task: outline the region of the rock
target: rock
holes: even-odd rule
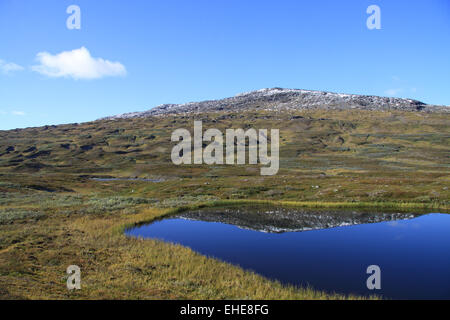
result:
[[[133,118],[143,118],[153,116],[159,116],[171,114],[194,114],[202,112],[239,112],[249,110],[288,111],[298,111],[312,109],[337,110],[349,110],[354,109],[369,110],[392,111],[394,110],[416,112],[450,112],[450,106],[442,106],[428,105],[422,102],[410,99],[348,94],[344,94],[309,90],[293,89],[272,88],[243,93],[229,98],[199,102],[194,102],[183,104],[164,104],[143,112],[135,112],[117,115],[100,119],[101,120],[109,120]],[[294,116],[290,119],[301,119],[301,116]]]

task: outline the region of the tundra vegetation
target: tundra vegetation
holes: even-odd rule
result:
[[[450,119],[448,113],[428,112],[357,110],[327,110],[269,111],[256,109],[239,112],[217,112],[165,115],[127,119],[108,119],[86,123],[0,131],[0,298],[129,299],[133,298],[146,299],[334,299],[355,298],[303,288],[288,287],[223,262],[200,255],[187,248],[158,241],[126,238],[122,232],[126,227],[160,218],[167,214],[201,206],[263,202],[292,206],[345,208],[364,207],[413,211],[425,209],[447,213],[449,206],[449,174]],[[178,128],[192,129],[195,120],[202,121],[204,129],[255,128],[280,129],[279,172],[272,176],[260,176],[260,164],[228,165],[174,165],[171,160],[171,133]],[[66,287],[66,268],[70,265],[80,265],[82,274],[82,290],[68,291]],[[160,181],[96,179],[92,178],[137,178]]]

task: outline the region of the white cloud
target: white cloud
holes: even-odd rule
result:
[[[9,74],[16,71],[22,71],[24,68],[21,66],[17,64],[11,62],[7,62],[1,59],[0,60],[0,72],[4,74]]]
[[[49,77],[70,77],[76,79],[96,79],[108,76],[122,76],[126,74],[126,69],[120,62],[113,62],[99,58],[93,58],[90,53],[85,47],[83,47],[70,51],[65,51],[55,55],[53,55],[47,52],[41,52],[37,54],[37,59],[40,64],[32,67],[33,70]]]

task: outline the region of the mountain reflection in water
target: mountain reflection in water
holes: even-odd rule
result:
[[[375,294],[386,298],[401,299],[450,299],[450,214],[431,214],[363,211],[357,210],[313,210],[272,207],[244,207],[206,208],[169,216],[159,221],[127,230],[126,234],[130,236],[159,239],[184,245],[200,253],[234,264],[285,284],[300,286],[310,286],[315,289],[345,294],[370,295]],[[369,290],[366,285],[367,277],[367,266],[376,265],[381,268],[381,290]]]
[[[186,212],[172,217],[177,218],[209,222],[218,222],[233,225],[245,229],[273,233],[293,232],[331,228],[335,227],[361,224],[410,219],[420,215],[413,213],[386,213],[366,212],[350,210],[345,211],[341,210],[316,210],[296,209],[279,207],[275,208],[253,207],[236,208],[232,207],[228,208],[222,208],[204,209]]]

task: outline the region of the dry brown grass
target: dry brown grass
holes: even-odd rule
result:
[[[52,217],[32,223],[17,224],[2,226],[2,235],[14,241],[9,245],[0,249],[0,297],[4,299],[12,298],[29,299],[333,299],[356,298],[316,291],[312,289],[288,287],[237,267],[196,253],[185,247],[159,241],[128,238],[119,231],[123,225],[128,225],[158,218],[171,211],[167,209],[146,208],[137,214],[129,215],[117,214],[104,216]],[[65,283],[66,279],[65,270],[71,263],[80,266],[82,271],[82,289],[77,291],[68,291]]]

